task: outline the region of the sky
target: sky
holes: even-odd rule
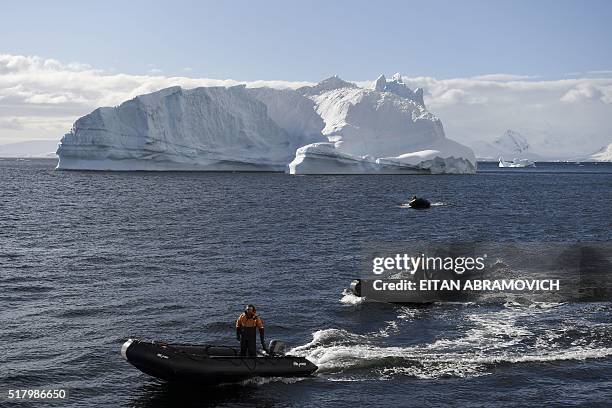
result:
[[[413,86],[425,86],[428,109],[441,118],[448,136],[459,141],[494,138],[510,127],[542,143],[573,144],[575,140],[589,140],[582,148],[594,148],[612,139],[612,22],[612,1],[519,1],[390,1],[383,3],[367,1],[165,1],[99,1],[23,1],[3,4],[0,19],[0,143],[61,137],[78,117],[101,105],[116,104],[136,94],[175,84],[190,86],[246,82],[291,87],[320,80],[338,73],[343,79],[364,83],[375,79],[379,74],[400,72]]]

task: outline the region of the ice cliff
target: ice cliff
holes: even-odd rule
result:
[[[228,88],[222,87],[197,88],[190,90],[174,87],[134,98],[114,108],[99,108],[76,121],[71,131],[62,138],[58,151],[60,169],[123,170],[192,170],[283,171],[297,148],[309,137],[295,138],[270,118],[266,105],[249,94],[243,85]]]
[[[417,173],[474,173],[476,166],[475,157],[470,149],[446,138],[440,120],[425,109],[422,89],[412,90],[403,83],[399,74],[389,80],[381,75],[371,88],[362,88],[334,76],[315,85],[292,90],[281,90],[269,88],[248,88],[244,86],[195,88],[190,90],[174,87],[138,97],[111,108],[99,108],[76,121],[71,131],[62,138],[58,151],[58,169],[127,170],[288,171],[293,174]]]

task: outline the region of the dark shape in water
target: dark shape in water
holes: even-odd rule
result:
[[[421,209],[426,209],[431,207],[431,203],[427,200],[423,198],[418,198],[415,196],[413,196],[409,203],[410,208]]]
[[[253,357],[240,357],[237,348],[224,346],[167,344],[160,342],[148,342],[129,338],[122,346],[121,353],[126,360],[143,372],[150,375],[169,382],[202,384],[209,385],[241,381],[254,377],[303,377],[310,376],[318,367],[304,357],[277,355]],[[279,349],[271,344],[270,349]]]

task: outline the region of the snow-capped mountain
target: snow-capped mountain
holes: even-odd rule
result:
[[[595,161],[612,162],[612,143],[611,143],[606,146],[604,146],[596,152],[590,155],[582,161]]]
[[[62,138],[58,152],[60,169],[128,170],[195,170],[282,171],[288,169],[293,174],[348,173],[474,173],[476,167],[475,156],[469,148],[446,138],[440,120],[425,109],[422,98],[423,90],[411,91],[396,74],[390,82],[381,75],[372,89],[365,89],[334,76],[312,86],[291,90],[264,88],[247,89],[243,86],[194,88],[190,90],[174,87],[137,97],[114,108],[100,108],[76,121],[71,131]]]
[[[493,142],[493,145],[501,150],[503,150],[517,153],[518,154],[525,152],[529,149],[529,145],[527,141],[524,136],[517,132],[509,129],[499,138]]]
[[[482,160],[496,160],[503,156],[506,159],[521,158],[525,158],[533,160],[538,160],[543,159],[541,155],[533,152],[533,150],[526,138],[518,132],[508,129],[499,137],[492,142],[480,141],[475,142],[470,145],[474,150],[478,158]]]

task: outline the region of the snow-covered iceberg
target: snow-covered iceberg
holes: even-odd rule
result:
[[[137,97],[113,108],[100,108],[76,121],[71,131],[62,138],[58,151],[60,169],[117,170],[171,170],[288,171],[293,174],[438,173],[474,173],[477,166],[472,150],[445,137],[441,121],[425,109],[422,89],[411,91],[397,74],[391,81],[381,75],[372,88],[362,88],[334,76],[316,85],[297,89],[248,88],[244,86],[195,88],[190,90],[174,87]]]
[[[385,174],[409,173],[413,174],[474,173],[476,169],[476,161],[473,151],[469,148],[446,138],[440,120],[425,108],[422,88],[412,92],[402,81],[398,73],[390,81],[381,75],[374,84],[373,89],[360,88],[336,77],[326,80],[314,87],[298,90],[309,96],[315,103],[317,112],[325,123],[322,133],[328,138],[328,142],[308,145],[297,150],[295,159],[289,164],[291,174],[341,174],[362,173]]]
[[[62,138],[57,152],[59,157],[58,169],[115,170],[200,170],[223,171],[284,171],[299,146],[318,138],[300,134],[299,128],[292,134],[280,127],[268,114],[267,106],[248,92],[244,86],[228,87],[210,87],[185,90],[179,87],[173,87],[135,98],[113,108],[100,108],[76,121],[71,131]]]

